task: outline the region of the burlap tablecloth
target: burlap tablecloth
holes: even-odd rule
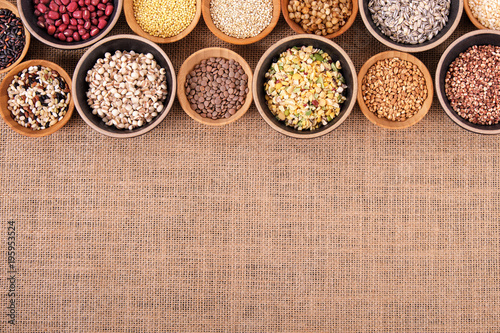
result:
[[[278,134],[263,121],[254,105],[240,121],[222,128],[211,128],[196,123],[184,113],[177,102],[162,124],[144,136],[131,139],[110,139],[90,129],[75,112],[68,125],[50,137],[35,139],[21,137],[0,121],[0,168],[1,311],[0,332],[461,332],[500,332],[500,137],[472,134],[455,125],[445,114],[436,99],[426,118],[412,128],[393,132],[373,126],[356,107],[346,122],[333,132],[315,140],[297,140]],[[178,70],[184,59],[201,47],[225,46],[243,55],[253,69],[263,53],[274,42],[293,33],[282,18],[270,36],[251,46],[234,46],[221,41],[211,34],[202,20],[186,39],[162,46]],[[368,33],[359,16],[351,30],[334,40],[346,50],[358,70],[370,56],[387,49]],[[70,51],[53,49],[34,40],[26,59],[43,58],[60,64],[71,74],[84,50]],[[450,39],[432,51],[416,54],[434,73],[440,55],[453,40],[474,28],[464,13],[459,27]],[[15,296],[9,298],[8,232],[10,224],[15,224]],[[132,33],[122,16],[111,34]],[[8,324],[9,303],[14,298],[16,325]]]

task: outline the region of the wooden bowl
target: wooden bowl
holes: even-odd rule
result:
[[[285,135],[296,138],[315,138],[326,134],[332,131],[338,127],[347,119],[355,104],[358,87],[355,67],[348,55],[339,45],[326,38],[311,34],[302,34],[284,38],[273,45],[263,54],[258,63],[255,70],[252,86],[255,104],[263,119],[275,130]],[[277,120],[269,109],[265,96],[266,95],[264,87],[266,80],[265,75],[273,63],[277,61],[281,53],[295,46],[309,46],[311,45],[326,52],[332,57],[332,60],[341,62],[342,66],[341,72],[345,80],[347,87],[345,91],[346,100],[342,105],[338,116],[336,117],[326,125],[314,130],[299,131],[291,127],[286,126],[284,122]]]
[[[488,29],[488,28],[481,24],[477,18],[475,18],[473,14],[469,4],[469,0],[463,0],[464,2],[464,9],[466,13],[470,20],[473,24],[475,26],[479,29]]]
[[[134,13],[133,4],[133,0],[124,0],[124,12],[126,20],[129,26],[136,34],[140,36],[148,39],[156,43],[164,44],[168,43],[172,43],[180,40],[185,37],[195,28],[199,21],[201,14],[201,0],[196,0],[196,11],[195,16],[192,21],[188,27],[175,36],[164,38],[153,36],[143,30],[139,25],[136,20]]]
[[[262,39],[268,35],[272,31],[276,25],[279,19],[280,15],[280,0],[273,0],[273,7],[272,18],[270,24],[259,34],[253,37],[247,38],[237,38],[229,36],[224,33],[216,27],[212,19],[210,11],[210,6],[211,0],[202,0],[202,12],[204,20],[210,31],[220,39],[229,43],[233,44],[242,45],[251,44],[256,42]]]
[[[72,88],[72,83],[71,78],[63,68],[52,62],[44,60],[37,59],[35,60],[30,60],[19,64],[12,68],[10,72],[5,76],[0,86],[0,113],[5,122],[16,132],[25,136],[32,137],[43,137],[52,134],[64,126],[68,122],[72,115],[74,108],[73,95],[73,91],[70,92],[71,96],[70,103],[67,111],[62,120],[59,121],[54,125],[42,130],[33,130],[22,126],[15,121],[11,116],[11,112],[8,110],[7,105],[9,99],[7,91],[15,75],[27,68],[31,66],[37,66],[39,65],[50,68],[58,72],[60,76],[62,76],[69,88]]]
[[[114,7],[114,9],[107,26],[96,35],[86,40],[82,40],[78,42],[68,42],[62,41],[47,33],[46,29],[40,28],[37,24],[37,18],[34,13],[34,5],[33,0],[17,0],[17,4],[22,21],[34,37],[43,43],[50,46],[61,49],[77,49],[89,46],[106,36],[112,29],[118,20],[122,9],[123,0],[112,0]]]
[[[389,129],[401,129],[409,127],[417,123],[426,115],[430,108],[433,100],[433,80],[426,66],[417,58],[410,54],[397,51],[387,51],[375,55],[368,60],[362,67],[358,75],[358,80],[359,86],[357,100],[361,110],[368,119],[369,121],[378,126]],[[427,89],[427,97],[423,104],[421,109],[412,117],[404,121],[392,121],[385,118],[380,118],[368,109],[363,99],[361,86],[364,77],[370,67],[380,60],[395,57],[416,64],[424,76]]]
[[[500,123],[495,125],[486,125],[474,124],[459,116],[457,112],[452,108],[445,92],[445,77],[450,65],[459,55],[470,47],[476,45],[491,45],[500,46],[500,31],[492,30],[475,30],[464,35],[453,42],[445,51],[442,55],[437,65],[435,78],[436,92],[439,101],[447,116],[458,125],[469,131],[481,134],[500,134]]]
[[[448,23],[444,27],[439,33],[430,40],[428,40],[420,44],[415,44],[415,45],[400,43],[394,41],[382,33],[380,29],[375,24],[372,19],[371,13],[369,12],[367,0],[359,0],[359,10],[363,21],[367,29],[378,41],[391,48],[399,51],[412,53],[415,52],[421,52],[429,50],[439,45],[452,35],[459,23],[463,12],[463,0],[451,0],[451,3]]]
[[[100,133],[111,137],[120,138],[126,138],[135,137],[147,133],[160,124],[167,115],[171,108],[175,99],[176,87],[176,78],[174,68],[170,60],[163,50],[156,44],[145,38],[134,35],[115,35],[106,38],[100,41],[88,49],[80,59],[75,69],[73,76],[73,86],[75,106],[79,114],[86,123],[93,129]],[[89,84],[85,80],[87,73],[95,64],[99,58],[103,58],[106,52],[113,54],[118,50],[123,51],[134,51],[138,53],[151,53],[160,67],[165,68],[168,94],[165,100],[163,110],[151,122],[131,130],[127,129],[119,129],[113,126],[106,125],[98,115],[94,115],[87,101],[86,93],[89,88]]]
[[[248,111],[253,99],[251,84],[253,75],[252,71],[245,59],[235,52],[224,48],[213,47],[202,49],[194,53],[186,59],[179,70],[177,80],[177,96],[181,106],[183,109],[191,118],[200,123],[211,126],[222,126],[234,122],[239,119]],[[186,95],[185,88],[186,77],[194,68],[198,64],[203,60],[211,57],[218,57],[230,60],[232,59],[238,62],[242,67],[248,77],[248,87],[249,91],[245,101],[241,108],[237,110],[235,114],[228,118],[224,118],[215,120],[201,117],[197,112],[192,109]]]
[[[325,38],[332,39],[342,34],[348,30],[353,24],[356,18],[358,11],[358,5],[357,0],[352,0],[352,7],[353,5],[352,13],[345,25],[341,27],[338,31],[328,35],[324,36]],[[293,20],[289,18],[289,13],[288,8],[289,0],[281,0],[282,13],[286,21],[292,30],[299,34],[304,34],[306,33],[298,23]]]
[[[18,59],[9,66],[2,69],[0,69],[0,74],[8,72],[12,68],[16,66],[16,65],[20,63],[27,53],[30,44],[31,36],[23,22],[23,28],[25,35],[25,45],[23,50],[21,54]],[[18,17],[21,17],[17,8],[15,5],[9,2],[4,0],[0,0],[0,9],[8,9]]]

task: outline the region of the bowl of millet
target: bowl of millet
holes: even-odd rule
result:
[[[435,82],[437,95],[440,103],[446,113],[456,124],[469,131],[481,134],[500,134],[500,31],[490,30],[477,30],[468,33],[459,38],[448,47],[441,57],[436,70]]]
[[[171,108],[176,94],[176,78],[175,71],[167,55],[158,45],[142,37],[131,35],[115,35],[104,39],[87,50],[78,63],[73,74],[73,86],[75,106],[82,119],[93,129],[102,134],[118,138],[128,138],[137,136],[147,133],[160,124],[167,115]]]
[[[296,35],[282,39],[268,49],[260,59],[254,72],[252,87],[255,103],[259,112],[267,124],[282,134],[297,138],[315,138],[326,134],[334,130],[346,120],[355,105],[358,86],[355,68],[351,60],[344,50],[337,44],[323,37],[312,35]]]
[[[201,0],[124,0],[123,8],[126,20],[130,28],[138,35],[160,44],[172,43],[180,40],[188,35],[197,25],[201,16]]]

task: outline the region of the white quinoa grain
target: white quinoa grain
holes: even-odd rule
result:
[[[500,30],[500,0],[470,0],[469,3],[470,8],[473,15],[481,24],[487,28],[496,30]]]

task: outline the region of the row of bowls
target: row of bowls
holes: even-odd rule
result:
[[[390,51],[379,54],[368,60],[357,75],[355,67],[347,54],[339,45],[325,38],[312,35],[297,35],[285,38],[270,47],[263,55],[257,65],[254,74],[244,59],[230,49],[212,48],[200,50],[188,58],[181,67],[177,77],[174,69],[167,55],[158,45],[144,38],[133,35],[115,35],[102,40],[87,50],[78,63],[72,79],[57,65],[40,60],[33,60],[19,64],[5,77],[0,86],[0,111],[7,124],[19,133],[29,136],[42,136],[51,134],[63,126],[71,118],[72,106],[63,120],[46,130],[36,131],[22,127],[10,117],[10,112],[6,107],[8,98],[7,89],[15,75],[25,68],[35,65],[42,65],[50,67],[62,74],[68,83],[72,82],[73,101],[80,115],[88,125],[100,133],[114,137],[134,137],[148,132],[160,123],[166,116],[173,104],[176,94],[182,107],[190,117],[199,122],[209,125],[224,125],[237,120],[245,114],[253,101],[265,121],[273,128],[283,134],[298,138],[314,138],[330,132],[339,126],[348,117],[356,102],[356,98],[361,109],[370,121],[382,127],[396,129],[405,128],[413,125],[423,118],[431,106],[434,92],[431,75],[423,63],[411,55],[397,51]],[[330,54],[334,60],[338,60],[343,64],[342,73],[348,87],[345,94],[348,100],[341,106],[340,114],[327,125],[312,131],[299,131],[285,125],[276,119],[267,106],[264,89],[265,74],[280,54],[289,48],[303,45],[318,48]],[[131,50],[144,53],[152,53],[160,66],[166,69],[168,92],[164,109],[151,123],[132,130],[118,129],[108,126],[97,116],[93,115],[87,101],[86,92],[88,88],[85,78],[87,71],[94,66],[97,59],[103,57],[106,52],[113,53],[117,50]],[[425,77],[428,91],[428,97],[420,111],[413,117],[403,122],[395,122],[377,117],[366,108],[358,86],[369,67],[379,60],[394,57],[405,59],[418,65]],[[234,115],[227,119],[212,120],[200,117],[190,106],[185,95],[184,86],[186,75],[202,60],[210,57],[221,57],[238,61],[244,69],[249,79],[249,92],[242,108]],[[462,118],[451,108],[444,91],[444,79],[449,66],[456,57],[472,45],[492,44],[500,47],[500,31],[482,30],[469,33],[456,40],[443,54],[438,64],[435,81],[438,98],[442,106],[450,118],[464,128],[477,133],[488,134],[500,134],[500,124],[487,126],[472,124]]]
[[[16,0],[20,15],[28,30],[38,39],[48,45],[64,49],[73,49],[86,47],[96,42],[102,38],[113,28],[119,17],[123,6],[126,20],[131,29],[138,35],[146,38],[156,43],[169,43],[177,41],[188,35],[197,24],[202,14],[207,27],[219,38],[233,44],[249,44],[254,43],[262,39],[272,31],[278,22],[281,12],[289,26],[300,35],[305,33],[301,26],[289,18],[288,5],[290,0],[273,0],[273,15],[269,26],[258,35],[254,37],[243,39],[234,38],[225,34],[216,27],[212,20],[210,12],[210,0],[197,0],[197,9],[194,19],[186,29],[175,36],[167,38],[155,37],[142,30],[135,19],[133,8],[133,0],[112,0],[115,8],[105,29],[95,36],[85,41],[68,43],[57,39],[49,34],[37,25],[37,19],[33,11],[33,0]],[[394,49],[406,52],[419,52],[431,49],[442,43],[451,35],[458,25],[461,18],[464,6],[469,17],[476,27],[485,29],[472,14],[467,0],[452,0],[451,3],[448,23],[434,38],[421,44],[415,45],[409,45],[395,42],[383,34],[374,24],[368,9],[368,0],[354,0],[352,14],[346,24],[338,31],[324,37],[331,39],[340,35],[349,29],[354,22],[359,8],[360,15],[366,27],[373,36],[382,43]],[[8,1],[0,0],[0,8],[3,3]]]

